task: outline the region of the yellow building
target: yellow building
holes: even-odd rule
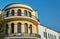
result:
[[[30,6],[26,4],[18,3],[11,3],[13,4],[8,4],[3,10],[3,14],[4,18],[6,21],[6,25],[5,29],[6,39],[13,39],[11,38],[15,39],[19,39],[17,38],[22,39],[40,39],[40,35],[38,33],[38,19],[37,21],[38,18],[37,11],[35,10]]]
[[[42,24],[38,21],[38,14],[36,10],[35,10],[30,6],[26,4],[20,3],[10,3],[12,4],[8,4],[7,7],[6,5],[4,9],[0,10],[0,14],[2,14],[6,22],[6,26],[2,29],[4,29],[3,35],[4,33],[5,39],[60,39],[60,32],[57,31],[46,26]]]

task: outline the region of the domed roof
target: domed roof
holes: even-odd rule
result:
[[[12,4],[8,4],[8,5],[4,7],[4,10],[8,8],[15,7],[23,7],[27,8],[32,9],[32,7],[26,4],[22,3],[10,3]]]

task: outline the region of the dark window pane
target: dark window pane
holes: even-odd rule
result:
[[[32,15],[30,11],[29,13],[29,17],[32,17]]]
[[[28,16],[27,10],[24,10],[24,16]]]
[[[55,38],[56,39],[56,36],[54,36]]]
[[[14,33],[14,23],[12,23],[11,26],[11,33]]]
[[[18,28],[17,29],[18,33],[21,33],[21,23],[18,23],[17,26]]]
[[[21,10],[19,8],[17,11],[17,15],[20,16],[21,16]]]
[[[58,38],[60,39],[60,37]]]
[[[8,24],[6,24],[6,32],[4,33],[8,34]]]
[[[47,32],[44,32],[44,37],[47,37]]]
[[[13,9],[11,12],[12,16],[14,16],[15,11]]]
[[[30,34],[32,34],[32,25],[30,24],[29,28],[30,30]]]
[[[6,17],[10,16],[9,15],[9,11],[7,11]]]

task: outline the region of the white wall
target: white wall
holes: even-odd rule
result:
[[[55,39],[54,36],[56,36],[56,39],[60,39],[59,38],[58,32],[55,31],[49,28],[42,25],[38,25],[39,33],[41,35],[41,39],[46,39],[46,37],[44,37],[44,32],[47,32],[47,39],[49,39],[48,34],[51,35],[50,39]],[[51,38],[52,37],[54,38]]]

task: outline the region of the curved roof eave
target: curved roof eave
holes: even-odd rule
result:
[[[7,5],[3,8],[3,10],[7,7],[14,4],[23,4],[31,7],[32,8],[30,5],[22,3],[11,3]]]

